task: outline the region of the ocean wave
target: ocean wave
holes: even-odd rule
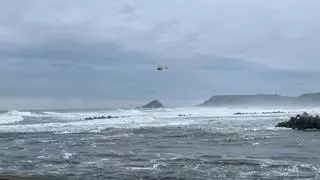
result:
[[[191,172],[189,171],[198,172],[212,172],[217,175],[222,176],[227,175],[232,170],[234,176],[246,179],[256,178],[257,179],[263,179],[267,177],[271,179],[286,178],[313,178],[319,176],[319,168],[315,166],[308,164],[301,163],[289,161],[274,160],[268,159],[260,159],[241,157],[206,156],[202,156],[198,157],[194,156],[191,157],[184,156],[180,157],[167,159],[157,159],[152,162],[155,164],[164,164],[167,166],[161,166],[159,170],[165,171],[168,169],[178,169],[182,172]],[[212,174],[211,178],[218,178]]]
[[[22,112],[14,110],[13,110],[2,114],[0,114],[0,124],[10,124],[18,122],[23,121],[25,115],[26,116],[30,116],[33,114],[30,112]]]
[[[233,113],[237,112],[237,109],[217,108],[207,108],[189,107],[187,108],[175,108],[164,111],[160,110],[144,111],[135,109],[127,110],[120,109],[111,111],[74,112],[51,112],[47,111],[41,112],[29,112],[11,111],[1,114],[0,115],[0,131],[7,132],[48,132],[67,133],[90,132],[99,132],[104,129],[109,128],[132,128],[174,126],[192,126],[190,125],[202,126],[208,128],[213,128],[221,132],[225,132],[246,131],[250,130],[254,131],[261,130],[277,130],[279,129],[274,127],[275,118],[278,120],[286,119],[290,116],[287,114],[263,115],[255,116],[257,115],[234,116]],[[108,115],[120,117],[119,118],[109,119],[85,119],[89,117],[110,116]]]

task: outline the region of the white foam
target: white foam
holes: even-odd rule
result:
[[[33,114],[30,112],[22,112],[14,110],[10,111],[9,111],[5,114],[10,115],[15,115],[26,116],[30,116]]]
[[[24,116],[29,116],[33,114],[29,112],[21,112],[13,110],[3,114],[0,114],[0,124],[9,124],[18,122],[22,121]]]
[[[132,127],[136,127],[141,125],[144,123],[150,123],[155,119],[149,118],[138,118],[140,119],[132,118],[119,118],[117,119],[101,119],[84,121],[80,121],[60,122],[56,123],[34,124],[26,124],[8,125],[4,125],[0,126],[0,131],[3,132],[54,132],[65,133],[80,132],[98,130],[102,130],[109,127],[119,127],[117,128],[126,127],[124,128]]]
[[[69,112],[65,113],[55,112],[44,112],[44,114],[48,115],[56,119],[63,121],[77,121],[86,117],[96,116],[100,116],[102,114],[98,112]]]
[[[59,112],[44,112],[44,114],[52,116],[54,118],[58,119],[62,121],[76,121],[83,120],[86,118],[91,117],[106,116],[110,115],[115,116],[127,116],[125,117],[132,116],[142,116],[146,113],[144,113],[138,110],[118,110],[114,111],[106,111],[88,112],[63,112],[65,113]]]
[[[182,108],[154,110],[122,110],[108,111],[86,112],[46,112],[39,114],[28,112],[11,111],[0,115],[0,132],[55,132],[59,133],[94,132],[98,132],[107,128],[135,128],[151,126],[181,126],[199,124],[209,124],[214,128],[224,130],[231,129],[229,128],[237,129],[252,128],[277,130],[271,124],[265,125],[262,123],[266,120],[267,121],[274,116],[278,119],[284,119],[288,118],[288,114],[275,114],[270,117],[270,113],[266,115],[262,114],[256,115],[236,116],[232,115],[236,112],[242,112],[238,109],[218,108],[186,107],[188,108]],[[7,124],[22,121],[25,116],[30,117],[50,117],[55,120],[51,122],[45,121],[35,124],[24,124],[22,123],[11,125]],[[86,117],[103,116],[108,116],[106,115],[118,116],[121,118],[109,119],[103,119],[85,120]],[[247,109],[246,111],[251,112],[258,111],[258,109]],[[183,114],[187,116],[177,116],[180,114]],[[259,112],[262,112],[266,110],[260,109]]]
[[[63,154],[63,158],[65,159],[69,159],[76,154],[73,153],[65,152]]]

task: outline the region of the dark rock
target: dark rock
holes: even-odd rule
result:
[[[274,114],[283,113],[285,112],[279,111],[274,111],[272,112],[264,112],[261,114]]]
[[[119,116],[114,116],[108,115],[107,117],[105,116],[100,116],[96,117],[98,116],[90,117],[85,118],[85,120],[89,120],[100,119],[110,119],[119,118]]]
[[[179,117],[192,116],[192,114],[178,114]]]
[[[248,113],[238,112],[233,114],[234,115],[244,115],[255,114],[259,114],[256,112]],[[271,112],[262,112],[262,114],[274,114],[283,113],[285,112],[279,111],[273,111]]]
[[[234,113],[234,115],[245,115],[254,114],[258,114],[256,112],[252,113],[246,113],[236,112],[238,113]]]
[[[291,117],[289,121],[277,123],[276,127],[282,127],[296,129],[300,130],[311,129],[320,129],[320,118],[318,115],[314,116],[311,116],[305,112],[301,115],[296,115],[296,117]]]
[[[308,117],[309,116],[308,113],[305,112],[301,115],[304,117]]]
[[[164,107],[161,102],[157,100],[154,100],[150,102],[143,106],[139,107],[136,108],[138,109],[149,109],[160,108],[164,108]]]

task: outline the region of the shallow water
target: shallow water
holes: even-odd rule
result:
[[[320,132],[316,131],[305,132],[273,127],[278,123],[303,110],[286,110],[282,113],[276,114],[263,114],[262,112],[271,110],[251,109],[247,110],[202,108],[178,108],[153,111],[126,110],[91,112],[20,112],[16,111],[6,112],[0,115],[0,169],[2,173],[8,173],[16,175],[56,175],[68,179],[202,179],[320,179],[320,154],[318,150],[320,146]],[[125,118],[114,119],[84,120],[85,117],[102,115],[125,115]],[[258,112],[253,115],[232,115],[238,111],[245,112]],[[188,114],[184,117],[179,117],[178,114]]]

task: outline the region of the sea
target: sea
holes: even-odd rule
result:
[[[0,174],[5,174],[17,176],[40,176],[44,180],[48,178],[71,180],[120,180],[131,179],[144,180],[148,179],[185,180],[211,179],[216,180],[244,180],[307,179],[320,179],[320,132],[315,130],[303,131],[274,127],[277,123],[288,120],[292,116],[304,112],[311,114],[317,114],[320,110],[316,108],[302,109],[297,108],[275,109],[251,108],[219,108],[199,107],[164,108],[164,109],[142,110],[132,109],[71,111],[14,111],[0,112]],[[108,116],[108,115],[120,117],[112,119],[85,119],[89,117]]]

